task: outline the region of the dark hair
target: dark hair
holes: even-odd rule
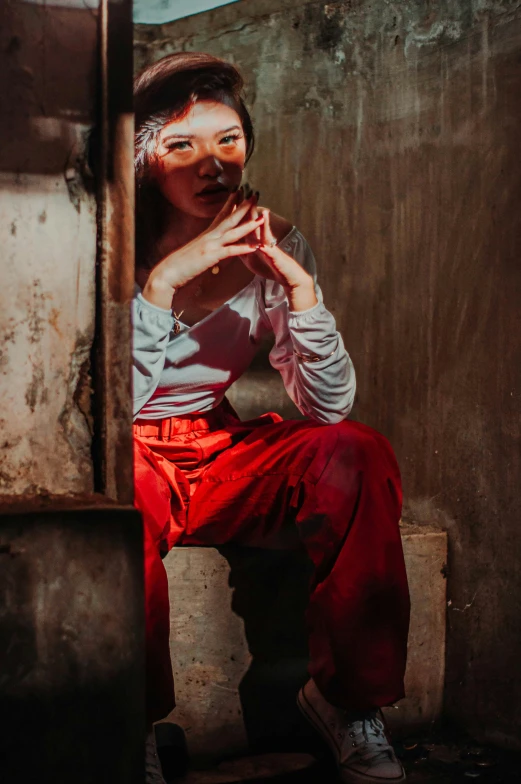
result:
[[[214,100],[227,105],[234,109],[240,117],[246,141],[246,161],[251,156],[254,146],[254,136],[252,122],[242,97],[243,80],[238,70],[232,65],[209,54],[188,52],[170,54],[149,66],[136,76],[134,84],[135,139],[136,207],[136,262],[138,266],[150,266],[149,253],[163,229],[164,199],[155,185],[148,177],[148,172],[157,148],[159,133],[166,123],[184,117],[197,100]]]

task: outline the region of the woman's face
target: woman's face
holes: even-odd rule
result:
[[[160,132],[157,154],[152,173],[162,194],[172,206],[184,214],[199,218],[213,218],[219,211],[231,192],[240,185],[246,152],[246,142],[240,118],[234,109],[217,102],[204,100],[196,102],[185,117],[166,124]]]

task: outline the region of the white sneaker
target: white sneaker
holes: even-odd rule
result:
[[[145,780],[146,784],[167,784],[163,776],[161,766],[158,755],[154,730],[153,730],[147,734],[145,746]]]
[[[327,742],[334,754],[342,781],[346,784],[385,784],[390,781],[394,784],[405,781],[405,773],[386,737],[384,724],[379,717],[379,711],[373,711],[358,719],[349,721],[346,712],[329,704],[319,691],[312,678],[300,691],[297,698],[297,704],[303,714]]]

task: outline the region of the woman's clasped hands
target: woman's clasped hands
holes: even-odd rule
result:
[[[242,261],[253,273],[281,284],[285,290],[291,310],[301,311],[313,307],[317,302],[312,277],[290,256],[278,248],[271,230],[269,210],[257,207],[258,193],[253,194],[245,198],[243,187],[229,197],[208,228],[194,239],[172,252],[156,265],[149,275],[143,291],[144,298],[161,307],[170,308],[175,290],[182,287],[227,258],[240,257]]]
[[[274,280],[284,288],[289,304],[290,311],[301,311],[309,309],[318,303],[313,279],[295,259],[280,249],[272,232],[270,222],[270,211],[266,209],[260,209],[255,206],[251,209],[253,214],[259,213],[264,219],[256,233],[258,243],[256,248],[257,252],[242,259],[243,263],[254,273],[266,279]]]

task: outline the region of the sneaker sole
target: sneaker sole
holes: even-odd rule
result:
[[[339,748],[327,727],[314,709],[312,705],[308,702],[302,688],[297,695],[297,705],[300,711],[307,720],[327,743],[333,753],[339,772],[342,777],[344,782],[352,784],[385,784],[388,782],[392,784],[399,784],[406,781],[406,776],[404,771],[400,777],[390,778],[376,777],[349,770],[345,768],[341,770],[338,760],[339,754]]]

